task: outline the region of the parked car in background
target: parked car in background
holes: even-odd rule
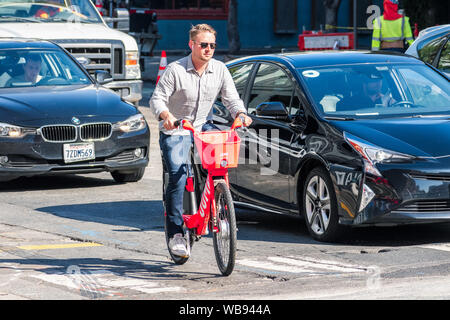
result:
[[[90,0],[23,0],[19,1],[9,0],[0,0],[0,38],[33,38],[50,40],[59,44],[79,60],[92,76],[98,69],[109,72],[114,80],[104,84],[128,101],[137,105],[142,97],[142,83],[139,61],[139,52],[136,40],[131,36],[123,32],[118,31],[107,26],[94,5]]]
[[[450,44],[449,40],[450,36],[450,24],[446,25],[431,27],[421,31],[418,37],[405,53],[416,57],[426,62],[442,71],[450,78]]]
[[[130,102],[126,102],[111,90],[100,85],[112,80],[110,75],[104,71],[95,72],[96,82],[74,58],[56,44],[46,41],[8,39],[0,39],[0,180],[4,181],[16,178],[45,174],[86,173],[108,171],[117,182],[129,182],[141,180],[148,161],[150,131],[144,117]]]
[[[347,226],[450,221],[450,88],[450,84],[443,75],[419,60],[400,53],[335,52],[273,54],[241,58],[227,64],[238,91],[253,121],[247,132],[239,131],[242,141],[239,167],[229,172],[229,181],[236,205],[278,213],[298,214],[303,215],[312,238],[323,241],[337,240]],[[221,128],[229,127],[233,120],[219,98],[214,107],[214,123]],[[195,158],[194,170],[199,186],[204,182],[205,173]]]

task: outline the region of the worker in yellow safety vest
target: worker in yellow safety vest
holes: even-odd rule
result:
[[[372,50],[385,50],[403,52],[405,52],[404,43],[405,39],[410,46],[414,40],[409,22],[409,18],[398,13],[398,0],[384,0],[383,4],[384,8],[383,15],[373,20]]]

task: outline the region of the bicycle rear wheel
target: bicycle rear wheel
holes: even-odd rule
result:
[[[235,213],[233,201],[229,188],[225,182],[219,182],[215,188],[215,195],[216,209],[218,232],[213,232],[213,243],[216,260],[220,271],[222,275],[227,276],[231,274],[234,268],[236,255],[237,241],[237,233]]]

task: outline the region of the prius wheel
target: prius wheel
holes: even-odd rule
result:
[[[320,241],[331,241],[336,239],[340,236],[342,229],[338,222],[338,214],[336,197],[331,179],[326,171],[321,168],[315,168],[308,174],[303,190],[303,212],[308,230],[313,238]]]

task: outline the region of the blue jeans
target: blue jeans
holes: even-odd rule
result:
[[[174,234],[179,233],[184,234],[183,225],[184,222],[182,217],[183,211],[183,199],[187,176],[188,168],[191,165],[190,152],[193,141],[192,134],[188,135],[167,135],[161,132],[159,140],[163,163],[168,173],[168,181],[165,193],[166,221],[167,232],[170,239]],[[219,130],[214,124],[207,123],[202,126],[202,131]],[[190,170],[191,175],[194,173]]]

